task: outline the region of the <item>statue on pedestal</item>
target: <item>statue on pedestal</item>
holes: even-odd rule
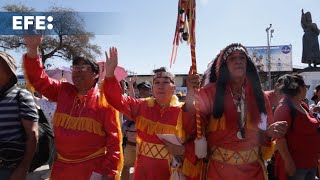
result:
[[[315,68],[317,64],[320,64],[320,56],[319,43],[318,38],[320,31],[317,26],[316,23],[312,23],[312,20],[311,13],[309,12],[304,13],[304,10],[302,9],[301,21],[301,25],[304,31],[303,40],[303,42],[302,63],[307,63],[311,68],[311,64],[313,64]]]

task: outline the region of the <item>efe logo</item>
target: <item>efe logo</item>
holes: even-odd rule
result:
[[[36,30],[45,30],[46,28],[50,30],[54,27],[53,26],[51,23],[53,21],[53,17],[51,16],[45,17],[47,16],[12,16],[12,26],[13,30],[20,30],[24,29],[25,30],[29,30],[29,27],[31,27]],[[48,22],[47,27],[46,26],[46,21]]]

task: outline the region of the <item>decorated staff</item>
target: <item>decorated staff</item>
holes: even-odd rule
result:
[[[193,74],[197,74],[196,56],[195,49],[195,30],[196,8],[196,0],[179,0],[178,10],[178,14],[176,28],[174,37],[172,53],[170,63],[170,67],[175,61],[179,44],[183,40],[190,44],[192,62],[192,66],[191,66]],[[196,120],[197,138],[195,141],[195,152],[198,158],[205,158],[207,154],[207,143],[202,131],[202,129],[199,111],[199,89],[194,87],[195,98]]]

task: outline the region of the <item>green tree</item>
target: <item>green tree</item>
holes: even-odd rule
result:
[[[97,44],[92,44],[91,41],[95,37],[93,33],[86,32],[83,26],[84,23],[82,18],[77,15],[77,13],[70,9],[59,7],[51,7],[47,12],[59,12],[55,18],[56,23],[54,27],[54,30],[57,35],[48,35],[44,36],[43,42],[40,48],[40,51],[43,65],[48,58],[57,57],[67,60],[71,60],[76,56],[83,56],[89,58],[95,58],[95,56],[101,54],[100,48]],[[25,51],[25,45],[22,36],[14,35],[8,36],[0,36],[0,48],[7,50],[14,50],[18,52]],[[3,10],[9,12],[32,12],[36,9],[21,5],[17,5],[13,4],[11,5],[7,5],[2,7]],[[72,32],[76,35],[66,35],[66,32]]]

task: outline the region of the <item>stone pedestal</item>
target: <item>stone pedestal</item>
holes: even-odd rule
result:
[[[309,67],[304,69],[299,72],[300,75],[303,76],[304,80],[305,80],[305,84],[310,85],[310,89],[307,91],[307,95],[306,95],[309,101],[309,104],[314,103],[311,100],[312,95],[313,97],[315,87],[319,84],[320,84],[320,67]]]

